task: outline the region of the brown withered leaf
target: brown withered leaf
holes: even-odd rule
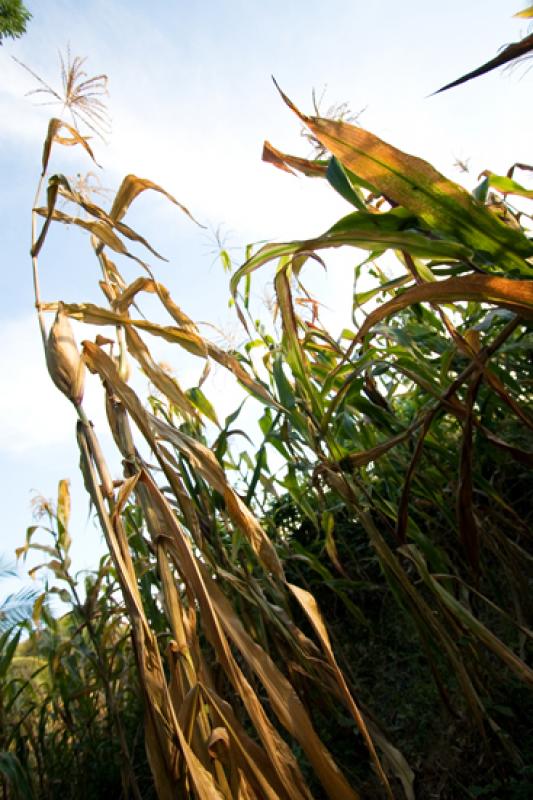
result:
[[[74,224],[87,230],[116,252],[125,255],[129,255],[125,246],[122,241],[118,238],[109,224],[102,220],[87,220],[71,216],[58,210],[54,210],[51,216],[53,220],[61,222],[65,224]],[[36,208],[35,212],[44,217],[49,216],[47,208]]]
[[[254,551],[265,566],[269,570],[278,578],[283,578],[283,568],[272,543],[256,518],[232,488],[226,478],[224,471],[212,451],[196,440],[159,419],[151,416],[151,422],[153,429],[159,437],[175,445],[187,458],[190,462],[192,467],[199,472],[209,485],[222,495],[226,504],[227,510],[233,522],[249,542]]]
[[[481,274],[475,274],[413,286],[377,308],[369,314],[357,334],[356,341],[360,343],[374,325],[393,314],[415,303],[423,302],[446,303],[467,300],[497,304],[529,319],[533,319],[533,281],[511,279]]]
[[[231,371],[238,381],[246,387],[254,397],[272,407],[279,409],[282,408],[267,388],[249,375],[240,362],[234,355],[223,350],[211,342],[207,341],[208,355],[215,361]]]
[[[174,554],[181,576],[198,602],[206,636],[215,650],[219,661],[229,679],[240,696],[254,726],[284,789],[285,797],[291,800],[310,800],[310,796],[294,755],[271,723],[251,685],[240,668],[232,653],[201,572],[200,565],[193,553],[189,541],[166,498],[147,471],[143,471],[141,480],[149,492],[152,504],[157,510],[165,524],[167,545],[167,549]]]
[[[114,304],[116,310],[120,312],[126,312],[139,292],[145,292],[157,294],[170,314],[180,327],[188,328],[197,331],[197,326],[172,300],[169,292],[164,285],[149,278],[139,277],[126,287],[117,298]]]
[[[175,796],[178,759],[178,753],[181,752],[197,796],[206,800],[224,800],[223,795],[219,792],[211,775],[201,763],[191,748],[174,712],[170,697],[156,640],[147,622],[138,590],[136,576],[120,514],[121,509],[141,478],[143,473],[138,473],[123,482],[111,520],[108,515],[93,474],[91,496],[95,498],[101,522],[118,572],[130,615],[142,689],[145,696],[146,724],[145,729],[147,753],[153,772],[159,796],[172,800]],[[86,449],[85,461],[88,472],[92,472]]]
[[[239,649],[245,660],[264,686],[273,709],[283,726],[298,741],[308,758],[329,797],[333,800],[355,800],[358,796],[357,792],[351,788],[335,763],[331,755],[318,736],[304,706],[290,683],[270,657],[247,633],[239,618],[215,581],[203,569],[203,576],[213,604],[226,634]]]
[[[230,704],[220,698],[211,688],[200,685],[205,698],[211,707],[211,713],[218,724],[223,724],[229,733],[232,750],[232,763],[237,765],[238,771],[245,774],[257,793],[252,797],[263,797],[267,800],[277,800],[284,795],[283,787],[266,754],[246,732],[237,718]]]
[[[205,358],[207,354],[207,345],[201,337],[192,331],[170,326],[161,326],[146,320],[139,320],[133,319],[123,314],[119,314],[108,309],[89,303],[79,304],[64,304],[65,311],[71,318],[97,325],[124,325],[144,330],[171,343],[178,344],[194,355]],[[43,310],[56,310],[56,304],[43,304]]]
[[[36,259],[43,245],[50,225],[52,220],[59,190],[59,183],[56,181],[50,181],[47,191],[47,206],[46,210],[42,209],[33,209],[34,213],[38,213],[45,216],[45,221],[37,239],[33,244],[31,250],[31,256]]]
[[[132,327],[126,327],[126,341],[129,352],[137,361],[151,382],[173,403],[180,409],[185,416],[194,419],[199,419],[196,409],[181,388],[177,380],[166,372],[160,365],[155,362],[148,349],[139,335]]]
[[[159,797],[170,800],[175,796],[179,752],[176,747],[177,725],[170,700],[156,640],[147,622],[138,588],[136,575],[121,517],[118,513],[111,520],[100,488],[87,435],[90,428],[79,421],[77,428],[77,437],[80,450],[80,464],[86,487],[95,505],[102,528],[117,574],[132,626],[132,631],[140,682],[145,701],[145,740],[148,758],[151,765]],[[121,496],[123,502],[136,483],[132,480],[122,487]]]
[[[99,206],[89,200],[85,194],[74,189],[64,175],[58,174],[51,177],[49,181],[49,187],[48,192],[50,195],[50,189],[56,185],[62,198],[78,206],[87,212],[91,216],[104,223],[111,228],[116,230],[130,240],[141,244],[154,255],[161,260],[166,261],[164,257],[142,236],[122,222],[115,220],[109,215]],[[48,204],[49,216],[50,214],[50,200]],[[39,214],[42,210],[37,210]]]
[[[92,150],[86,138],[82,136],[76,129],[60,119],[56,118],[52,118],[49,122],[47,134],[43,147],[42,162],[42,176],[46,173],[49,161],[52,146],[54,141],[66,146],[70,146],[80,144],[86,151],[95,164],[99,166],[96,161]],[[59,132],[64,127],[70,135],[70,137],[59,137]]]
[[[134,391],[120,378],[116,365],[111,358],[92,342],[84,340],[83,344],[86,361],[90,369],[98,373],[113,389],[124,403],[155,453],[161,455],[153,433],[175,445],[183,452],[208,483],[224,497],[228,506],[228,511],[267,569],[278,577],[283,577],[283,570],[275,549],[270,540],[254,516],[231,488],[219,463],[212,452],[200,443],[158,419],[147,414]]]
[[[283,171],[287,172],[294,175],[293,169],[309,177],[326,177],[327,170],[328,166],[326,162],[305,159],[289,155],[282,152],[273,147],[268,141],[264,141],[262,160],[275,166]]]
[[[158,185],[147,179],[143,179],[131,174],[123,179],[122,183],[117,192],[109,215],[117,222],[123,218],[131,204],[139,194],[146,190],[150,190],[158,192],[162,194],[174,204],[178,207],[197,224],[199,224],[194,218],[188,209],[174,198],[171,194]]]

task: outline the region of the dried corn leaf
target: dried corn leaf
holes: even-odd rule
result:
[[[210,486],[216,490],[224,499],[227,510],[233,522],[249,542],[252,548],[266,568],[279,578],[283,578],[283,570],[275,549],[265,532],[255,517],[228,483],[224,471],[212,451],[191,437],[172,427],[157,418],[151,417],[152,428],[160,437],[176,446],[186,457],[194,470],[198,472]]]
[[[171,376],[160,366],[153,359],[150,352],[137,332],[131,327],[126,327],[126,339],[128,350],[137,361],[147,376],[158,389],[187,417],[198,419],[198,415],[195,407],[181,388],[177,380]]]
[[[309,795],[295,759],[290,750],[269,721],[254,691],[235,661],[201,573],[200,567],[192,552],[190,544],[166,499],[149,474],[143,471],[142,480],[149,491],[153,502],[164,520],[169,550],[174,549],[182,578],[188,585],[199,605],[206,635],[217,653],[218,659],[235,689],[239,694],[285,790],[286,797],[295,800],[309,799]]]
[[[175,796],[178,756],[174,741],[177,726],[167,689],[156,640],[146,620],[125,533],[118,511],[111,520],[108,514],[96,475],[87,436],[87,427],[79,422],[77,432],[81,458],[80,464],[88,491],[95,505],[111,556],[115,566],[131,622],[140,680],[145,698],[146,720],[146,744],[148,757],[152,768],[159,796],[169,800]],[[135,485],[138,475],[123,487],[119,500],[124,501]]]
[[[99,206],[87,199],[85,195],[72,188],[68,180],[64,175],[58,174],[51,177],[49,181],[48,194],[53,187],[60,194],[62,198],[78,206],[84,210],[90,215],[103,222],[123,235],[132,241],[136,241],[144,246],[154,255],[161,260],[167,260],[155,250],[146,239],[125,224],[115,220],[110,216]],[[50,214],[50,202],[48,202],[49,216]]]
[[[169,292],[164,285],[149,278],[139,277],[124,289],[114,303],[116,310],[121,313],[127,311],[138,293],[143,292],[156,293],[167,310],[179,326],[197,332],[197,326],[172,300]]]
[[[359,796],[349,785],[315,731],[306,710],[292,686],[267,653],[249,636],[232,607],[212,578],[208,576],[204,570],[203,575],[211,600],[226,633],[237,646],[250,667],[261,681],[268,695],[271,705],[279,720],[291,735],[298,741],[308,758],[329,797],[333,800],[354,800]]]
[[[237,358],[237,357],[223,350],[209,341],[206,341],[209,356],[215,361],[223,366],[231,372],[237,379],[255,398],[272,407],[279,409],[282,408],[266,386],[260,383],[249,375]]]
[[[206,700],[211,707],[211,712],[219,724],[223,724],[229,735],[232,749],[232,764],[237,764],[238,772],[243,772],[257,793],[257,797],[267,800],[276,800],[284,795],[284,789],[264,752],[246,732],[238,720],[231,706],[220,698],[211,688],[200,685]]]
[[[50,225],[52,220],[57,199],[59,188],[58,182],[50,180],[47,190],[47,208],[44,213],[45,221],[36,241],[33,242],[31,250],[31,256],[36,259],[43,245]],[[34,208],[33,213],[41,213],[42,215],[43,210],[35,209]]]
[[[137,176],[130,174],[125,177],[122,182],[116,195],[109,215],[117,222],[123,218],[134,199],[145,190],[150,190],[158,192],[162,194],[180,209],[195,222],[196,221],[187,208],[176,200],[175,198],[160,186],[147,179],[138,178]]]
[[[518,280],[479,274],[455,278],[413,286],[380,306],[368,315],[358,332],[356,340],[360,342],[374,325],[393,314],[413,304],[421,302],[444,303],[466,300],[491,303],[507,308],[528,319],[533,319],[533,281]]]
[[[272,164],[280,169],[294,175],[293,169],[309,177],[320,177],[325,178],[327,173],[328,165],[328,161],[313,160],[309,160],[293,156],[283,153],[275,148],[267,141],[265,140],[262,155],[262,160]]]
[[[54,209],[51,215],[52,220],[61,222],[65,224],[73,224],[89,232],[103,244],[109,247],[114,251],[131,259],[140,264],[143,268],[148,269],[146,263],[128,251],[121,239],[117,236],[109,223],[102,219],[90,220],[74,217]],[[35,212],[42,216],[48,217],[48,210],[44,208],[36,208]]]
[[[49,122],[47,134],[43,147],[42,162],[42,175],[44,176],[47,170],[52,146],[54,141],[67,146],[79,144],[83,147],[94,162],[97,163],[86,138],[80,135],[76,129],[65,122],[57,118],[52,118]],[[70,133],[70,138],[60,137],[58,134],[63,127]]]
[[[90,303],[78,304],[64,304],[65,313],[72,318],[95,325],[121,325],[133,327],[146,331],[171,343],[179,344],[192,354],[201,357],[206,357],[208,350],[206,342],[197,334],[192,331],[169,326],[161,326],[146,320],[136,320],[124,315]],[[55,310],[56,304],[43,304],[43,310]]]
[[[533,18],[533,5],[532,5],[521,11],[514,14],[513,16],[517,18]]]

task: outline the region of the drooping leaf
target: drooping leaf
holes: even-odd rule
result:
[[[304,800],[307,796],[307,790],[296,761],[292,753],[269,720],[253,689],[234,658],[222,626],[222,621],[214,606],[212,594],[209,590],[207,575],[203,574],[199,563],[194,557],[186,536],[182,532],[173,511],[155,483],[147,473],[143,473],[142,480],[156,504],[168,530],[175,534],[169,542],[184,578],[193,592],[201,608],[206,635],[214,648],[227,676],[240,696],[283,786],[288,800]],[[346,800],[356,800],[354,793],[346,794]]]
[[[485,177],[489,185],[504,194],[508,194],[520,196],[530,199],[533,199],[533,190],[524,187],[508,176],[499,176],[487,170],[482,173]]]
[[[141,265],[146,268],[147,265],[140,259],[129,252],[122,240],[116,235],[110,224],[103,220],[88,220],[77,217],[73,217],[55,209],[52,214],[52,219],[67,224],[73,224],[88,231],[105,245],[115,252],[134,260]],[[47,216],[47,210],[43,208],[38,208],[34,210],[42,216]]]
[[[47,170],[52,146],[54,141],[58,141],[60,144],[69,146],[79,144],[84,148],[92,160],[97,163],[86,138],[80,135],[76,129],[60,119],[52,118],[49,122],[47,135],[43,146],[42,163],[42,175],[45,175]],[[70,137],[59,137],[59,131],[64,127],[70,135]]]
[[[473,635],[478,638],[510,669],[514,672],[517,677],[528,685],[533,687],[533,670],[497,637],[456,598],[432,576],[428,569],[423,557],[414,545],[408,545],[402,549],[416,566],[422,578],[441,603],[459,619],[464,627]]]
[[[162,326],[143,320],[133,320],[129,317],[92,304],[63,304],[63,308],[66,314],[72,318],[96,325],[113,325],[120,324],[144,330],[169,342],[179,344],[194,355],[206,358],[207,350],[206,345],[199,335],[189,331],[170,326]],[[43,308],[50,310],[54,308],[56,304],[43,304]]]
[[[237,616],[220,590],[212,580],[204,576],[211,595],[212,601],[220,616],[222,624],[228,635],[240,649],[244,657],[264,685],[275,711],[283,725],[300,743],[307,754],[329,797],[356,800],[358,793],[349,787],[343,775],[335,764],[329,752],[320,741],[313,727],[311,720],[293,688],[271,659],[251,638],[246,632]]]
[[[515,280],[486,275],[477,274],[413,286],[371,312],[359,330],[357,336],[357,341],[361,341],[376,323],[413,304],[421,302],[446,303],[467,300],[497,304],[529,319],[533,319],[533,281]]]
[[[309,177],[326,177],[329,162],[317,160],[313,161],[285,154],[275,148],[267,141],[265,141],[262,155],[263,161],[270,163],[284,171],[294,174],[293,169]]]
[[[265,264],[280,258],[307,258],[313,255],[314,251],[345,246],[351,246],[372,251],[403,250],[422,258],[449,259],[460,259],[469,260],[472,253],[462,245],[448,240],[438,240],[427,238],[421,234],[408,231],[382,231],[378,229],[369,229],[368,222],[369,215],[364,214],[364,221],[360,229],[358,228],[359,214],[355,213],[345,224],[347,229],[338,231],[334,229],[319,237],[307,240],[265,245],[234,273],[231,280],[231,288],[234,295],[241,280]]]
[[[110,213],[111,218],[118,222],[123,218],[134,199],[140,195],[143,191],[150,190],[158,192],[162,194],[180,209],[195,222],[194,218],[186,207],[180,203],[170,194],[160,186],[147,179],[139,178],[131,173],[124,178],[115,197]]]

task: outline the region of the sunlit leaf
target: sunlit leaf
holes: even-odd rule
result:
[[[387,198],[411,211],[430,227],[454,239],[505,268],[528,274],[533,270],[524,260],[533,255],[533,245],[523,234],[504,225],[479,204],[462,188],[446,178],[425,161],[406,154],[359,127],[316,117],[308,117],[302,114],[282,92],[283,99],[307,126],[318,140],[348,169],[368,182]]]

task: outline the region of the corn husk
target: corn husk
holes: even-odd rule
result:
[[[83,397],[85,368],[78,349],[70,321],[63,309],[63,304],[59,303],[56,317],[50,330],[46,346],[46,362],[51,378],[60,391],[68,397],[76,407],[80,405]]]

